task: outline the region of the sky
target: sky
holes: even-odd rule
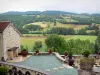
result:
[[[40,11],[53,10],[57,10],[69,12],[80,13],[100,13],[100,0],[0,0],[0,13],[2,13],[10,11]]]

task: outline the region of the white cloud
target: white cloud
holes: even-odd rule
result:
[[[15,11],[36,11],[41,10],[39,11],[46,10],[61,10],[71,12],[88,13],[86,12],[93,13],[100,13],[100,7],[99,9],[100,5],[100,0],[0,0],[0,12]]]

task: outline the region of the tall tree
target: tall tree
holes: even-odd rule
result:
[[[40,49],[42,46],[42,42],[40,41],[35,41],[33,48],[33,51],[37,49]]]
[[[100,50],[100,33],[99,31],[96,41],[98,49],[99,52]]]

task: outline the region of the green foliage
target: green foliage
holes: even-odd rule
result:
[[[30,31],[40,31],[41,30],[41,26],[39,25],[35,25],[31,24],[29,25],[25,25],[24,28]]]
[[[73,28],[69,28],[59,27],[54,27],[47,32],[50,34],[55,34],[68,35],[74,35],[75,34],[75,30]]]
[[[56,51],[60,53],[64,53],[64,50],[66,50],[66,40],[62,37],[58,35],[50,35],[46,38],[45,43],[48,48],[52,48],[52,47],[56,49]]]
[[[85,29],[81,29],[77,31],[79,32],[76,34],[81,35],[87,35],[87,31],[86,33],[87,30]]]
[[[19,15],[0,15],[0,21],[9,21],[13,22],[16,26],[18,28],[22,28],[23,26],[24,25],[30,23],[32,23],[34,18],[32,17],[34,16],[25,15],[27,16]]]
[[[23,26],[30,23],[37,22],[53,22],[55,27],[56,27],[57,24],[55,23],[59,22],[63,24],[68,24],[81,25],[79,24],[84,25],[91,25],[92,23],[99,24],[100,24],[100,15],[96,15],[92,14],[94,15],[88,15],[84,14],[80,15],[82,14],[77,14],[73,16],[73,14],[61,14],[63,15],[59,14],[58,15],[58,11],[56,14],[50,15],[51,13],[52,11],[49,12],[50,14],[44,13],[46,14],[40,13],[38,13],[38,15],[33,13],[29,14],[27,14],[23,13],[26,15],[20,14],[16,14],[18,15],[14,14],[13,15],[11,14],[5,14],[7,15],[0,14],[0,21],[9,21],[13,22],[21,33],[29,33],[30,28],[31,30],[35,28],[28,27],[28,29],[24,29]],[[88,27],[87,29],[92,30],[97,29],[95,31],[97,36],[98,32],[98,27],[96,26],[90,27],[92,26]],[[41,30],[41,28],[37,28],[39,29],[35,29],[37,30]],[[52,26],[48,25],[48,29],[49,28]],[[33,14],[35,15],[32,15]],[[74,21],[71,21],[72,20]],[[94,33],[93,34],[94,36]]]
[[[98,46],[96,42],[95,43],[94,47],[95,51],[95,54],[98,54],[99,52]]]
[[[83,55],[86,57],[88,57],[90,55],[90,51],[89,50],[85,50],[82,54]]]
[[[98,48],[99,52],[100,50],[100,31],[97,37],[96,41]]]
[[[76,54],[80,54],[84,51],[86,50],[90,50],[91,53],[94,53],[94,44],[92,43],[88,40],[84,40],[76,39],[77,40],[72,39],[71,40],[67,40],[67,45],[66,46],[68,51],[68,53],[71,49],[72,53]]]
[[[0,66],[0,75],[8,75],[8,70],[9,70],[7,66]]]
[[[24,50],[28,50],[28,46],[21,45],[20,47],[22,52],[23,49]]]
[[[26,29],[22,28],[18,28],[19,31],[23,34],[29,34],[29,31]]]
[[[92,27],[92,25],[90,25],[85,29],[89,30],[93,30],[98,29],[98,27],[95,23]]]
[[[42,42],[40,41],[36,41],[34,42],[33,51],[41,48],[42,46]]]
[[[21,51],[24,50],[24,45],[20,45]]]
[[[100,33],[99,31],[97,38],[95,42],[95,47],[94,45],[95,51],[96,54],[100,52]]]
[[[55,21],[54,21],[54,25],[55,27],[57,22]]]
[[[72,58],[73,54],[71,51],[69,51],[68,56],[70,58]]]
[[[28,46],[25,46],[25,49],[28,50]]]

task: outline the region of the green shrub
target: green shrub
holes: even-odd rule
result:
[[[21,50],[21,51],[26,50],[28,50],[28,47],[23,45],[20,46]]]
[[[82,54],[83,55],[86,57],[88,57],[90,55],[90,51],[89,50],[85,50]]]
[[[68,57],[71,58],[72,58],[73,54],[71,51],[68,53]]]
[[[0,66],[0,75],[8,75],[8,70],[9,70],[7,66]]]
[[[40,41],[35,41],[33,48],[33,51],[41,48],[42,46],[42,42]]]

